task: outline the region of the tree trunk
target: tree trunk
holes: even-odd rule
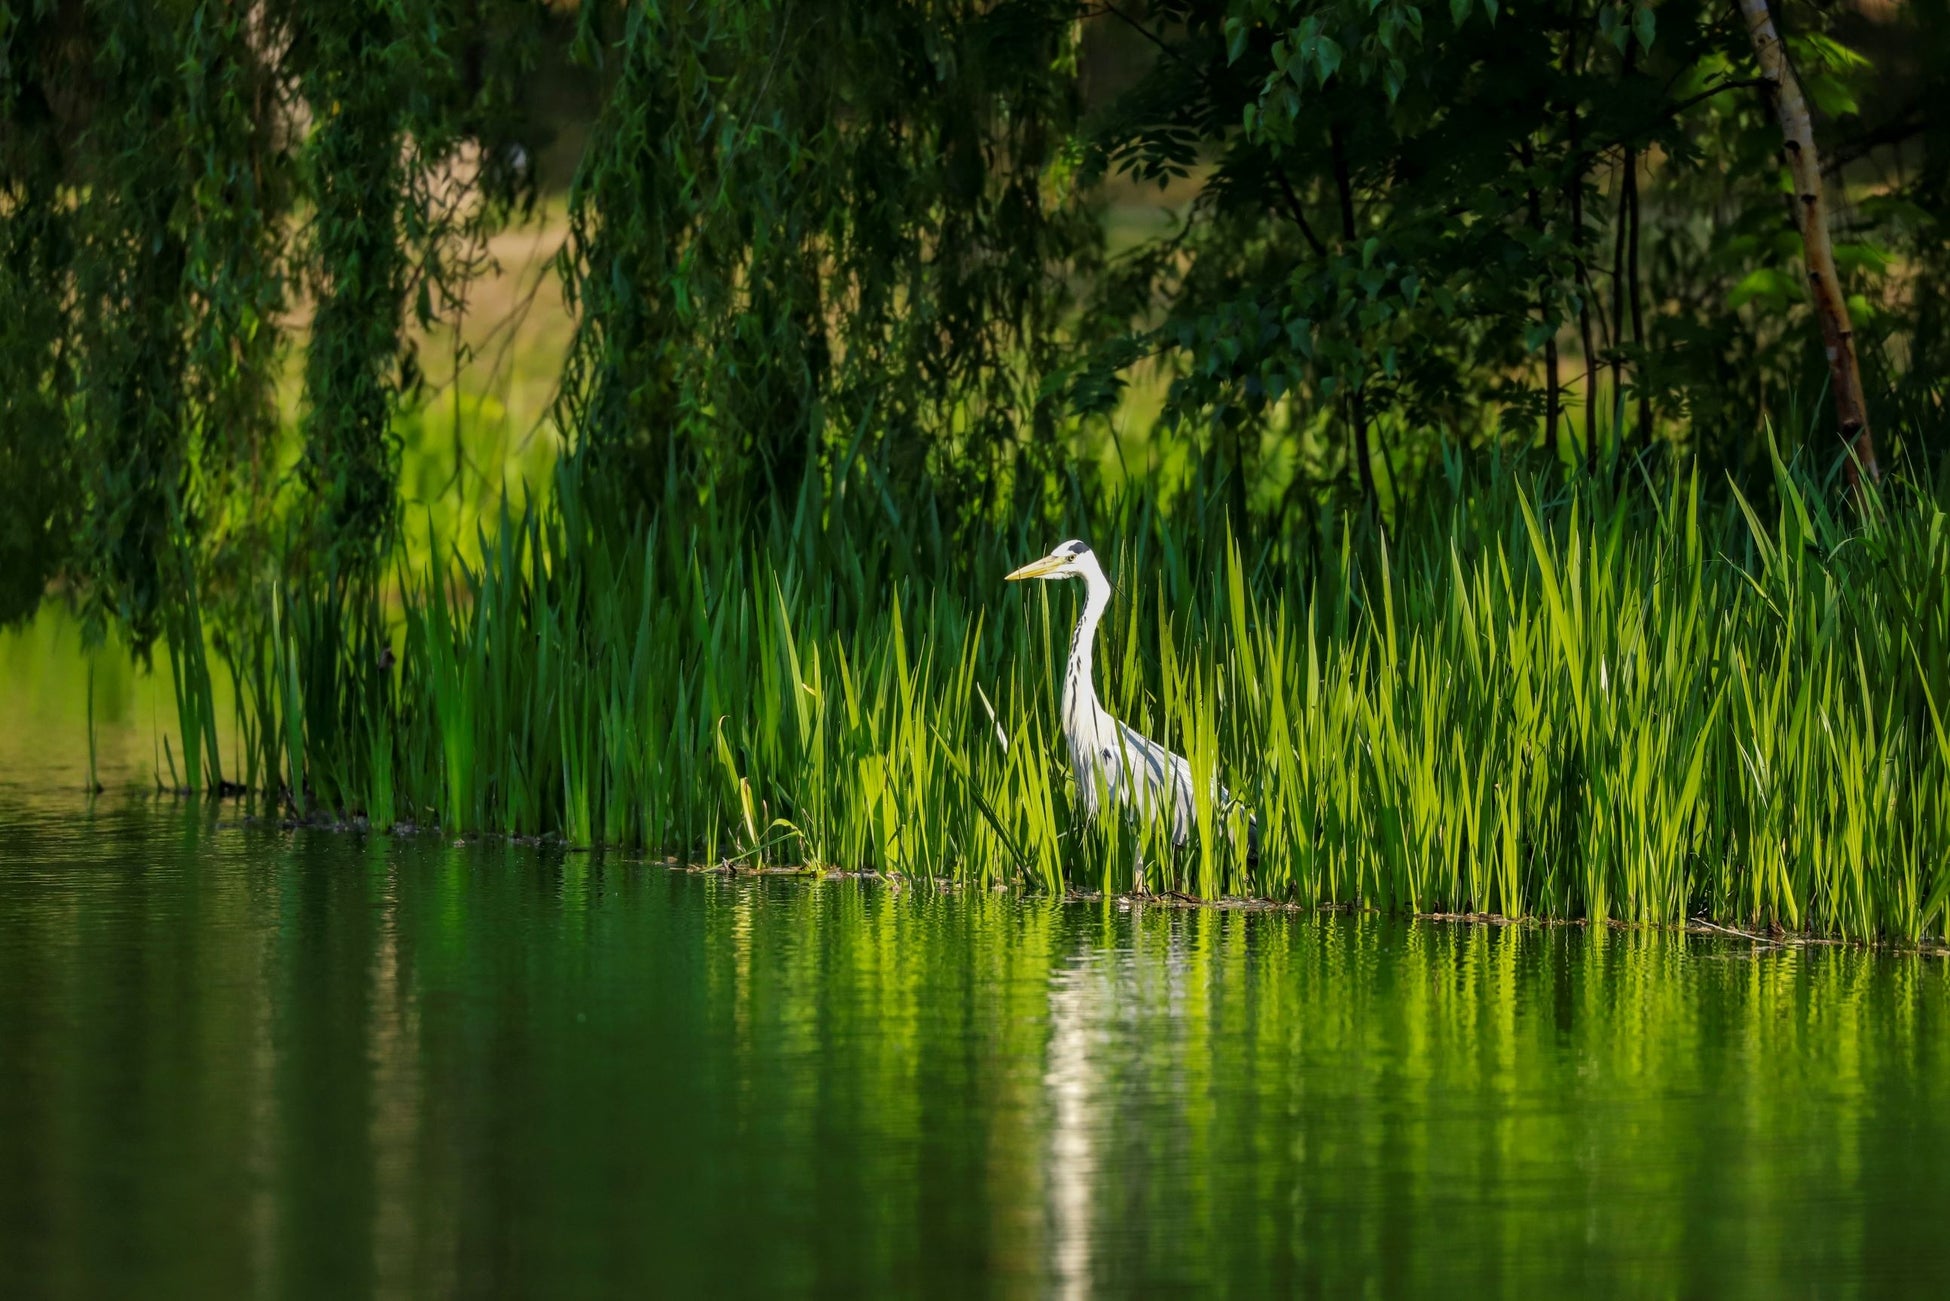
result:
[[[1595,392],[1600,366],[1593,344],[1591,309],[1594,298],[1585,259],[1586,233],[1583,209],[1583,187],[1589,160],[1583,151],[1578,103],[1574,97],[1568,103],[1568,142],[1570,154],[1570,172],[1566,186],[1571,222],[1571,244],[1574,273],[1578,289],[1578,323],[1584,366],[1582,388],[1584,403],[1584,456],[1587,475],[1596,472],[1596,420],[1598,409]],[[1573,3],[1572,24],[1563,59],[1563,73],[1568,80],[1581,69],[1576,39],[1581,7]]]
[[[1560,455],[1558,436],[1561,403],[1559,363],[1555,330],[1550,323],[1549,280],[1548,273],[1539,280],[1538,295],[1539,321],[1549,330],[1544,343],[1546,374],[1546,426],[1545,445],[1553,455]],[[1527,200],[1532,228],[1541,236],[1545,229],[1539,194],[1533,182],[1527,189]],[[1521,160],[1527,173],[1534,167],[1535,157],[1531,140],[1527,135],[1521,143]]]
[[[1637,150],[1627,150],[1626,190],[1630,228],[1628,238],[1627,273],[1632,342],[1634,347],[1634,380],[1637,391],[1638,435],[1641,447],[1649,450],[1652,442],[1653,428],[1650,388],[1645,376],[1646,354],[1645,333],[1641,303],[1640,250],[1640,205],[1637,178]]]
[[[1349,408],[1352,418],[1353,453],[1365,501],[1379,514],[1379,500],[1373,474],[1365,396],[1365,377],[1357,377],[1349,393]],[[1350,174],[1341,126],[1337,123],[1330,128],[1330,143],[1342,223],[1344,247],[1351,257],[1354,253],[1357,225]]]
[[[1785,151],[1794,186],[1797,221],[1802,238],[1813,304],[1822,332],[1841,437],[1854,454],[1847,468],[1850,485],[1857,483],[1858,465],[1873,483],[1881,477],[1867,416],[1852,328],[1834,261],[1825,207],[1821,171],[1808,107],[1765,0],[1739,0],[1763,75],[1771,85],[1770,98],[1785,136]]]
[[[1622,452],[1628,442],[1625,430],[1625,388],[1623,377],[1628,299],[1636,296],[1628,291],[1627,249],[1631,232],[1631,211],[1635,195],[1637,152],[1634,142],[1624,146],[1617,186],[1617,208],[1614,235],[1610,329],[1613,410],[1616,424],[1614,439]],[[1634,40],[1628,43],[1622,65],[1621,84],[1633,76],[1638,45]],[[1634,388],[1638,387],[1638,360],[1634,349]],[[1622,454],[1614,463],[1623,466]]]

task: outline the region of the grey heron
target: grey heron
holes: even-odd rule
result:
[[[1110,603],[1113,588],[1093,550],[1080,540],[1063,541],[1048,555],[1007,574],[1007,581],[1081,579],[1085,586],[1085,601],[1070,644],[1061,697],[1061,723],[1085,815],[1100,818],[1100,793],[1142,821],[1165,821],[1175,848],[1185,845],[1195,830],[1194,778],[1188,761],[1115,718],[1101,705],[1093,679],[1093,649],[1097,628]],[[1231,797],[1215,780],[1210,791],[1216,806],[1223,807]],[[1136,890],[1144,893],[1141,863],[1135,873]],[[1249,826],[1249,843],[1256,849],[1256,821]]]

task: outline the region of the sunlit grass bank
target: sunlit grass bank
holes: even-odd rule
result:
[[[185,670],[182,719],[200,784],[237,779],[301,813],[645,849],[690,861],[822,865],[1052,890],[1126,890],[1139,851],[1152,889],[1378,907],[1669,922],[1691,917],[1906,941],[1943,933],[1950,871],[1950,531],[1936,503],[1880,499],[1843,518],[1782,473],[1767,505],[1685,477],[1621,494],[1458,464],[1387,539],[1357,522],[1333,520],[1274,543],[1238,546],[1218,521],[1127,512],[957,544],[936,521],[809,505],[701,526],[598,520],[575,483],[481,538],[482,565],[405,572],[401,606],[362,592],[282,592],[235,660],[241,753],[226,772],[207,695],[222,663]],[[1262,852],[1246,861],[1242,817],[1202,807],[1199,846],[1174,857],[1133,835],[1080,830],[1055,722],[1056,677],[1079,597],[1064,585],[1023,592],[999,576],[1072,531],[1089,534],[1120,587],[1097,658],[1107,706],[1217,775],[1257,811]]]

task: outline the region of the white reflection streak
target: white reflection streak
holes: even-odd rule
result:
[[[1098,1082],[1090,1055],[1090,995],[1087,969],[1074,968],[1053,974],[1050,991],[1050,1033],[1045,1084],[1050,1098],[1051,1134],[1049,1145],[1048,1211],[1052,1234],[1052,1265],[1059,1297],[1080,1299],[1090,1296],[1092,1240],[1096,1164],[1090,1124]]]
[[[400,969],[397,866],[388,862],[379,927],[369,972],[368,1068],[371,1074],[372,1104],[367,1126],[374,1178],[372,1245],[375,1296],[413,1297],[416,1238],[414,1159],[423,1104],[418,1063],[414,1055],[418,1037],[416,1000]]]

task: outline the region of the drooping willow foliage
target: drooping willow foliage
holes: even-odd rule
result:
[[[1094,272],[1100,239],[1096,218],[1069,180],[1065,148],[1077,126],[1075,9],[1067,4],[955,2],[926,6],[804,0],[796,4],[587,6],[579,39],[588,59],[616,78],[571,197],[571,236],[563,261],[582,326],[564,379],[564,423],[585,452],[654,497],[663,476],[674,473],[733,503],[755,489],[789,494],[860,458],[899,497],[924,481],[958,507],[982,507],[1010,491],[1018,467],[1047,468],[1059,448],[1057,403],[1037,387],[1056,360],[1075,279]]]
[[[112,618],[142,648],[162,631],[189,572],[243,581],[275,551],[290,564],[343,575],[379,562],[396,519],[397,451],[390,418],[418,380],[404,319],[435,317],[477,261],[479,237],[525,191],[526,178],[506,144],[510,108],[540,11],[512,0],[378,0],[342,5],[30,0],[0,9],[0,210],[4,210],[0,375],[8,390],[3,454],[22,491],[4,532],[4,619],[32,610],[50,577],[69,575],[85,594],[96,627]],[[308,315],[298,472],[282,464],[276,386],[295,318]],[[303,525],[272,536],[278,500],[296,493]]]
[[[537,5],[497,4],[390,2],[294,8],[284,66],[296,70],[295,90],[314,119],[302,157],[305,190],[313,204],[304,284],[317,305],[306,354],[304,482],[320,503],[315,518],[322,550],[334,570],[368,564],[397,519],[398,448],[391,423],[399,398],[417,382],[417,362],[403,327],[409,312],[421,329],[452,311],[458,291],[481,266],[478,236],[495,226],[511,205],[532,198],[532,181],[514,137],[517,81],[534,54]]]
[[[535,196],[525,78],[549,48],[568,42],[608,96],[572,195],[564,274],[580,323],[560,403],[570,441],[612,480],[653,497],[664,474],[690,475],[717,502],[818,487],[848,464],[903,498],[922,486],[970,509],[993,504],[1056,460],[1059,408],[1040,388],[1101,240],[1093,213],[1066,176],[1078,121],[1075,14],[1065,5],[599,5],[554,7],[511,0],[372,0],[348,4],[24,0],[0,10],[0,156],[6,220],[4,372],[10,393],[4,455],[19,489],[3,540],[10,558],[7,618],[30,611],[51,578],[70,579],[99,627],[116,622],[140,648],[161,632],[185,573],[246,593],[274,555],[282,572],[354,579],[383,560],[398,516],[396,417],[420,380],[413,338],[454,311],[495,224]],[[296,430],[281,428],[277,386],[295,343],[303,346]]]
[[[14,334],[6,362],[10,390],[34,396],[9,408],[9,443],[39,450],[34,466],[50,494],[81,505],[72,543],[75,567],[98,578],[98,592],[140,641],[154,637],[176,521],[195,518],[189,434],[199,417],[195,402],[232,394],[228,362],[211,365],[230,345],[216,337],[223,309],[212,298],[234,292],[228,271],[254,251],[224,240],[222,269],[197,263],[216,241],[197,238],[211,206],[225,206],[225,184],[198,184],[185,165],[224,128],[222,105],[211,103],[210,82],[190,76],[155,77],[152,70],[216,39],[200,29],[178,30],[169,13],[134,4],[10,13],[5,101],[9,149],[9,321],[24,319],[33,333]],[[52,546],[22,553],[47,576]],[[204,448],[214,471],[222,452]],[[36,541],[55,542],[50,528]]]

